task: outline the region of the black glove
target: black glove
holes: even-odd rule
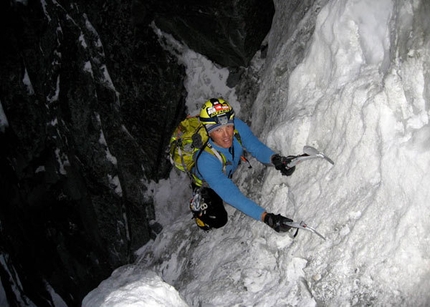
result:
[[[273,164],[277,170],[278,170],[285,176],[291,176],[295,170],[295,166],[294,166],[290,168],[287,166],[295,157],[296,156],[286,156],[288,157],[281,156],[278,154],[274,154],[271,159]]]
[[[266,213],[266,215],[264,219],[264,223],[275,230],[277,232],[286,232],[290,230],[292,228],[289,226],[284,224],[284,222],[292,222],[294,221],[290,219],[281,215],[280,214],[276,215],[272,213]]]

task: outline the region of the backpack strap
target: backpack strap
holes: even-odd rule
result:
[[[226,168],[226,164],[227,160],[224,155],[220,153],[209,143],[208,142],[207,146],[218,159],[221,163],[223,166],[222,170],[225,174]]]
[[[223,154],[219,153],[209,142],[209,139],[202,147],[199,151],[195,159],[195,165],[197,172],[199,172],[198,168],[198,164],[197,161],[203,151],[205,151],[213,155],[218,158],[223,167],[222,170],[225,174],[226,170],[226,159]],[[203,187],[207,186],[206,182],[193,173],[192,172],[191,177],[191,178],[195,185],[200,186],[198,187]]]
[[[242,147],[243,151],[243,155],[240,157],[241,161],[247,163],[249,169],[253,167],[252,166],[248,159],[246,158],[247,152],[245,148],[243,146],[241,137],[237,129],[234,130],[234,135]]]

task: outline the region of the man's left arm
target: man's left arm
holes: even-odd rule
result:
[[[264,164],[272,164],[271,157],[276,154],[273,150],[259,140],[253,133],[247,124],[242,121],[242,120],[235,118],[235,128],[239,133],[243,146],[246,150],[248,152],[259,161]]]

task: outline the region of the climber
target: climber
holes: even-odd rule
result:
[[[203,148],[198,153],[193,171],[195,176],[200,179],[197,183],[193,183],[193,197],[190,203],[190,208],[197,225],[202,229],[207,230],[224,226],[227,222],[228,217],[223,202],[230,205],[258,221],[262,221],[278,232],[286,232],[291,228],[283,222],[292,222],[292,220],[284,216],[266,212],[266,210],[245,196],[234,183],[231,179],[234,172],[238,167],[245,150],[263,164],[274,167],[286,176],[291,176],[296,167],[288,168],[287,164],[292,160],[291,156],[284,157],[274,152],[260,141],[251,131],[247,124],[235,117],[234,110],[228,102],[220,98],[212,98],[204,103],[201,109],[199,117],[209,136],[209,140],[206,146],[212,149]]]

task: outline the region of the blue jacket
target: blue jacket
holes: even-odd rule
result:
[[[265,145],[253,134],[248,125],[239,119],[234,118],[235,128],[241,137],[242,146],[234,136],[233,146],[227,149],[219,147],[211,140],[208,141],[218,152],[223,154],[227,161],[226,165],[225,174],[223,171],[223,165],[216,156],[204,150],[198,158],[194,171],[197,176],[203,180],[227,203],[251,217],[257,220],[261,220],[261,216],[265,210],[253,201],[244,196],[237,186],[233,182],[230,178],[239,165],[243,152],[243,148],[259,161],[265,164],[271,164],[271,156],[275,153]],[[232,155],[234,152],[234,158]]]

